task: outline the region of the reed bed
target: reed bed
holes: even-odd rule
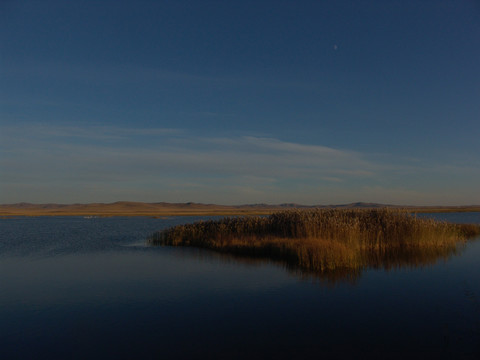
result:
[[[421,265],[432,263],[439,258],[445,258],[455,252],[459,243],[463,243],[469,238],[480,234],[480,226],[447,223],[424,218],[419,218],[403,211],[386,209],[363,210],[309,209],[307,210],[291,210],[275,213],[267,217],[228,217],[215,221],[206,221],[176,226],[153,234],[148,241],[151,245],[178,246],[190,246],[209,249],[225,253],[261,258],[266,258],[284,262],[289,267],[311,272],[354,271],[367,267],[381,267],[388,268],[404,264]]]

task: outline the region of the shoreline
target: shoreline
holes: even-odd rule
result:
[[[43,216],[87,216],[110,217],[121,216],[131,217],[136,216],[155,217],[178,216],[247,216],[270,215],[279,211],[293,209],[376,209],[385,208],[416,213],[480,212],[480,205],[464,206],[405,206],[359,203],[343,205],[313,206],[306,206],[294,204],[274,205],[259,204],[234,206],[209,204],[185,203],[176,204],[170,203],[117,202],[108,204],[73,204],[69,205],[57,204],[23,204],[0,205],[0,218],[22,216],[30,217]]]

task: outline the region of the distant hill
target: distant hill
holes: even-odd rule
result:
[[[54,216],[68,215],[85,216],[165,216],[198,215],[264,215],[277,211],[289,209],[322,208],[337,208],[354,209],[381,208],[385,207],[394,208],[403,208],[418,212],[465,211],[480,211],[480,206],[405,206],[358,202],[349,204],[331,205],[304,205],[293,203],[286,203],[275,205],[264,204],[226,205],[206,204],[189,202],[185,203],[170,203],[162,202],[152,203],[119,201],[112,203],[66,204],[41,204],[21,203],[0,205],[0,216],[41,216],[45,215]]]

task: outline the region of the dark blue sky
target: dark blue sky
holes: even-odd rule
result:
[[[223,203],[292,202],[315,204],[367,201],[403,204],[480,204],[480,144],[480,1],[391,1],[371,1],[4,1],[0,3],[0,142],[0,202],[82,202],[126,200],[155,201],[190,201]]]

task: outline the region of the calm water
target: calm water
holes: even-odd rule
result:
[[[180,217],[162,219],[140,218],[33,217],[0,220],[0,359],[65,358],[153,358],[170,359],[213,358],[284,359],[328,356],[332,358],[419,358],[480,359],[480,240],[470,242],[459,254],[430,266],[419,268],[411,267],[392,270],[366,270],[353,282],[330,283],[292,273],[277,264],[236,259],[200,250],[144,246],[146,237],[154,231],[173,225],[200,219]],[[480,223],[480,213],[434,214],[449,221]]]

